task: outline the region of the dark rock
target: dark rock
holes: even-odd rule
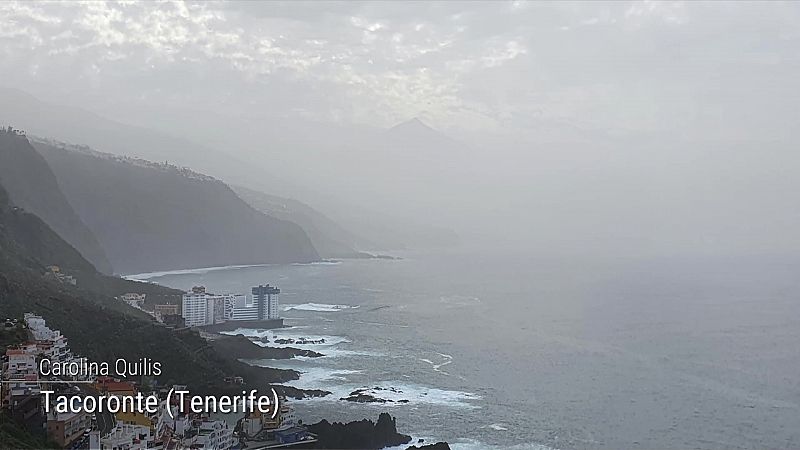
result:
[[[410,436],[398,433],[396,427],[396,420],[387,413],[381,413],[376,424],[366,419],[345,424],[339,423],[330,423],[326,419],[310,426],[309,430],[317,435],[319,439],[319,444],[317,448],[340,449],[380,449],[385,447],[396,446],[409,443],[411,440]]]
[[[212,340],[211,345],[219,352],[238,359],[289,359],[297,356],[314,357],[320,357],[325,355],[314,351],[294,348],[286,348],[264,347],[259,346],[243,335],[237,335],[235,336],[221,336]]]
[[[353,391],[346,397],[340,398],[340,400],[361,403],[409,403],[409,400],[405,399],[394,401],[396,400],[391,400],[380,398],[366,392],[366,388]],[[371,388],[375,391],[390,391],[396,393],[401,393],[403,392],[393,387],[387,388],[377,387]]]
[[[436,442],[438,443],[419,446],[410,446],[405,450],[450,450],[449,445],[445,442]]]
[[[288,398],[299,399],[314,397],[323,397],[331,394],[331,392],[323,390],[315,389],[301,389],[290,386],[278,385],[273,386],[278,394],[284,396]]]

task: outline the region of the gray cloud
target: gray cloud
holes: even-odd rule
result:
[[[203,108],[228,102],[261,108],[274,115],[301,114],[319,119],[383,126],[420,114],[442,128],[480,129],[522,134],[530,123],[545,117],[593,128],[628,130],[718,128],[732,121],[740,125],[759,125],[751,132],[777,131],[795,120],[790,113],[797,92],[799,40],[796,24],[800,10],[796,4],[640,3],[509,3],[245,2],[223,3],[5,3],[0,4],[0,51],[4,83],[73,102],[79,97],[98,110],[124,112],[142,102],[160,101]],[[765,112],[761,116],[748,107],[732,108],[739,102]],[[776,123],[773,113],[784,113]]]

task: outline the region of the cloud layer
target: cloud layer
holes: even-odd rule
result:
[[[420,115],[441,128],[522,134],[538,121],[551,120],[618,132],[688,130],[720,134],[733,124],[744,133],[772,136],[797,123],[792,107],[798,101],[800,34],[796,25],[800,15],[798,4],[688,3],[676,2],[592,3],[456,3],[298,2],[190,3],[179,2],[61,3],[4,2],[0,4],[0,53],[3,84],[60,100],[132,117],[143,107],[167,111],[171,108],[209,109],[228,114],[258,114],[380,126],[384,126]]]

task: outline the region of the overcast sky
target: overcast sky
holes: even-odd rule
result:
[[[120,121],[162,129],[239,157],[263,180],[274,181],[274,193],[296,197],[335,215],[346,209],[331,204],[331,197],[384,213],[400,214],[497,240],[503,237],[517,248],[523,240],[541,248],[558,244],[583,250],[602,241],[614,249],[696,250],[704,245],[716,251],[771,251],[800,247],[800,212],[797,208],[800,172],[796,132],[800,125],[800,2],[616,2],[610,3],[412,2],[79,3],[0,2],[0,86],[19,88],[47,101],[82,107]],[[376,130],[416,117],[470,146],[447,149],[421,132],[422,151],[412,152],[406,139],[398,152],[387,151],[393,141]]]
[[[228,114],[263,114],[384,127],[418,115],[439,129],[525,134],[533,124],[554,121],[613,133],[656,130],[717,137],[735,131],[747,137],[781,136],[797,124],[798,82],[800,78],[800,3],[645,2],[598,3],[451,2],[231,3],[58,3],[0,2],[0,84],[64,103],[76,104],[119,119],[147,123],[152,112],[174,109],[211,110]]]

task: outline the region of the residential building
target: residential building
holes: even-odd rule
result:
[[[217,324],[225,321],[225,296],[207,293],[204,286],[192,287],[192,291],[183,295],[182,300],[182,316],[184,317],[186,326],[190,327]]]
[[[154,446],[154,438],[149,427],[130,424],[122,424],[118,423],[107,435],[101,437],[99,432],[91,432],[90,437],[89,448],[101,450],[145,450]]]
[[[126,293],[119,297],[123,301],[129,304],[130,306],[141,309],[141,308],[145,301],[146,294],[133,293]]]
[[[164,322],[164,317],[174,315],[179,315],[179,306],[176,304],[161,304],[159,305],[155,305],[153,313],[157,320]]]
[[[49,438],[63,447],[66,447],[82,436],[85,430],[92,427],[91,419],[92,415],[85,412],[79,407],[75,412],[61,413],[55,413],[53,408],[48,416],[46,427]]]
[[[121,396],[132,396],[136,394],[136,389],[133,383],[106,376],[99,376],[91,386],[100,393],[108,395]]]
[[[258,310],[258,320],[275,319],[279,318],[279,310],[278,295],[281,290],[268,284],[266,285],[261,285],[252,288],[253,303],[255,304]]]
[[[226,320],[231,320],[235,321],[244,320],[258,320],[258,307],[252,300],[248,300],[247,296],[240,294],[227,294],[225,302],[225,316]]]
[[[50,280],[57,281],[63,283],[70,284],[74,286],[76,285],[77,281],[73,276],[65,274],[61,270],[59,266],[52,265],[47,267],[48,271],[44,273],[44,278]]]
[[[60,331],[50,329],[42,317],[27,312],[24,316],[25,323],[33,340],[21,346],[26,352],[38,357],[41,356],[49,359],[51,363],[60,362],[66,363],[72,361],[74,357],[70,350],[66,337],[62,335]]]
[[[40,391],[39,381],[39,374],[36,359],[36,346],[24,346],[20,348],[7,349],[6,354],[7,362],[4,366],[3,375],[3,397],[2,402],[4,407],[8,407],[13,411],[15,407],[27,397],[39,395]]]
[[[194,421],[193,428],[186,433],[186,437],[183,440],[183,445],[190,448],[199,448],[213,450],[226,450],[235,446],[238,442],[233,436],[233,429],[224,420],[204,420],[200,421]]]

